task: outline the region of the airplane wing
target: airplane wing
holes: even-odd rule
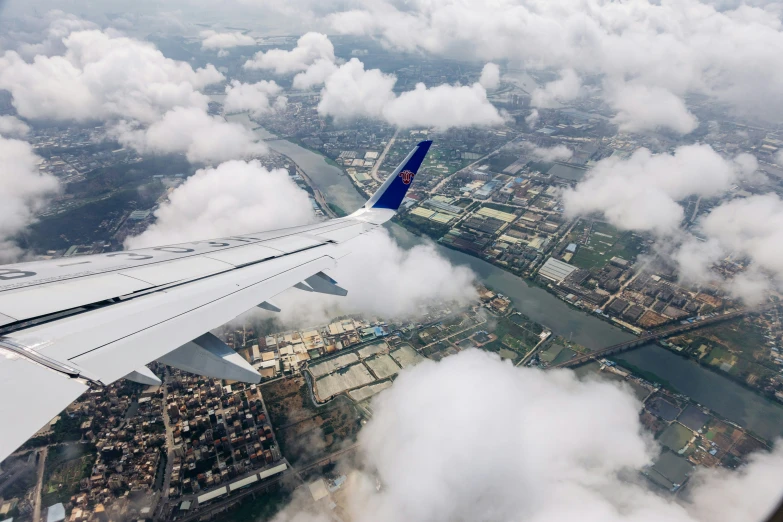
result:
[[[343,295],[347,292],[325,273],[351,251],[351,240],[389,220],[399,207],[432,142],[420,142],[362,208],[347,217],[299,227],[152,248],[0,266],[0,414],[4,424],[0,432],[0,462],[91,385],[104,386],[124,377],[145,384],[161,383],[145,365],[155,360],[200,375],[258,383],[261,376],[240,356],[209,332],[255,306],[279,312],[269,299],[293,286],[304,291]]]

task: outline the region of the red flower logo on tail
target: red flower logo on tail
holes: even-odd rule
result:
[[[405,185],[409,185],[413,179],[415,175],[412,171],[408,170],[403,170],[399,175],[402,179],[402,180]]]

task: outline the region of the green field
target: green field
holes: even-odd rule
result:
[[[507,167],[519,159],[519,155],[511,153],[499,153],[489,158],[490,169],[495,172],[501,172]]]
[[[765,329],[759,318],[751,317],[731,321],[702,329],[696,334],[682,336],[683,342],[675,343],[687,347],[686,353],[695,358],[699,357],[698,347],[705,345],[708,349],[701,361],[724,371],[720,366],[724,363],[728,363],[732,365],[728,372],[732,376],[745,380],[752,376],[762,380],[773,377],[778,372],[778,368],[771,359],[769,350],[766,343]]]
[[[45,506],[60,502],[68,502],[71,496],[79,491],[81,478],[89,476],[96,455],[91,451],[93,447],[80,444],[70,444],[55,447],[51,449],[45,464],[45,480],[42,493],[42,502]]]
[[[571,259],[570,263],[581,268],[588,269],[605,266],[612,257],[617,256],[632,262],[637,256],[641,250],[642,240],[631,232],[622,232],[605,223],[595,222],[590,236],[589,245],[580,245],[575,256]],[[572,234],[571,238],[576,239],[576,235]]]
[[[543,329],[541,325],[532,321],[528,317],[516,314],[508,318],[502,318],[497,321],[494,331],[491,330],[499,339],[485,346],[489,350],[497,352],[504,348],[510,349],[523,356],[530,352],[538,343],[540,339],[539,335]]]

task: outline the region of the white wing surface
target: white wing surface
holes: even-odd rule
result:
[[[325,273],[351,251],[351,240],[389,220],[399,207],[432,142],[420,142],[363,208],[347,217],[306,226],[137,250],[0,266],[0,412],[4,421],[0,433],[0,461],[10,454],[30,436],[89,387],[107,385],[123,377],[146,384],[156,384],[157,378],[144,366],[154,360],[200,375],[258,383],[260,375],[240,356],[209,332],[254,307],[276,310],[267,300],[291,287],[342,296],[347,292]]]

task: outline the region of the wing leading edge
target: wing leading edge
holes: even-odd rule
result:
[[[432,143],[425,140],[417,145],[362,208],[347,217],[307,226],[130,251],[0,266],[0,412],[8,421],[0,432],[0,462],[38,429],[91,386],[107,385],[123,377],[145,384],[156,384],[157,378],[145,366],[155,360],[187,371],[219,378],[257,382],[261,379],[254,369],[210,332],[253,307],[279,311],[269,300],[289,288],[341,296],[348,292],[325,273],[351,251],[351,240],[389,220],[398,210]]]

